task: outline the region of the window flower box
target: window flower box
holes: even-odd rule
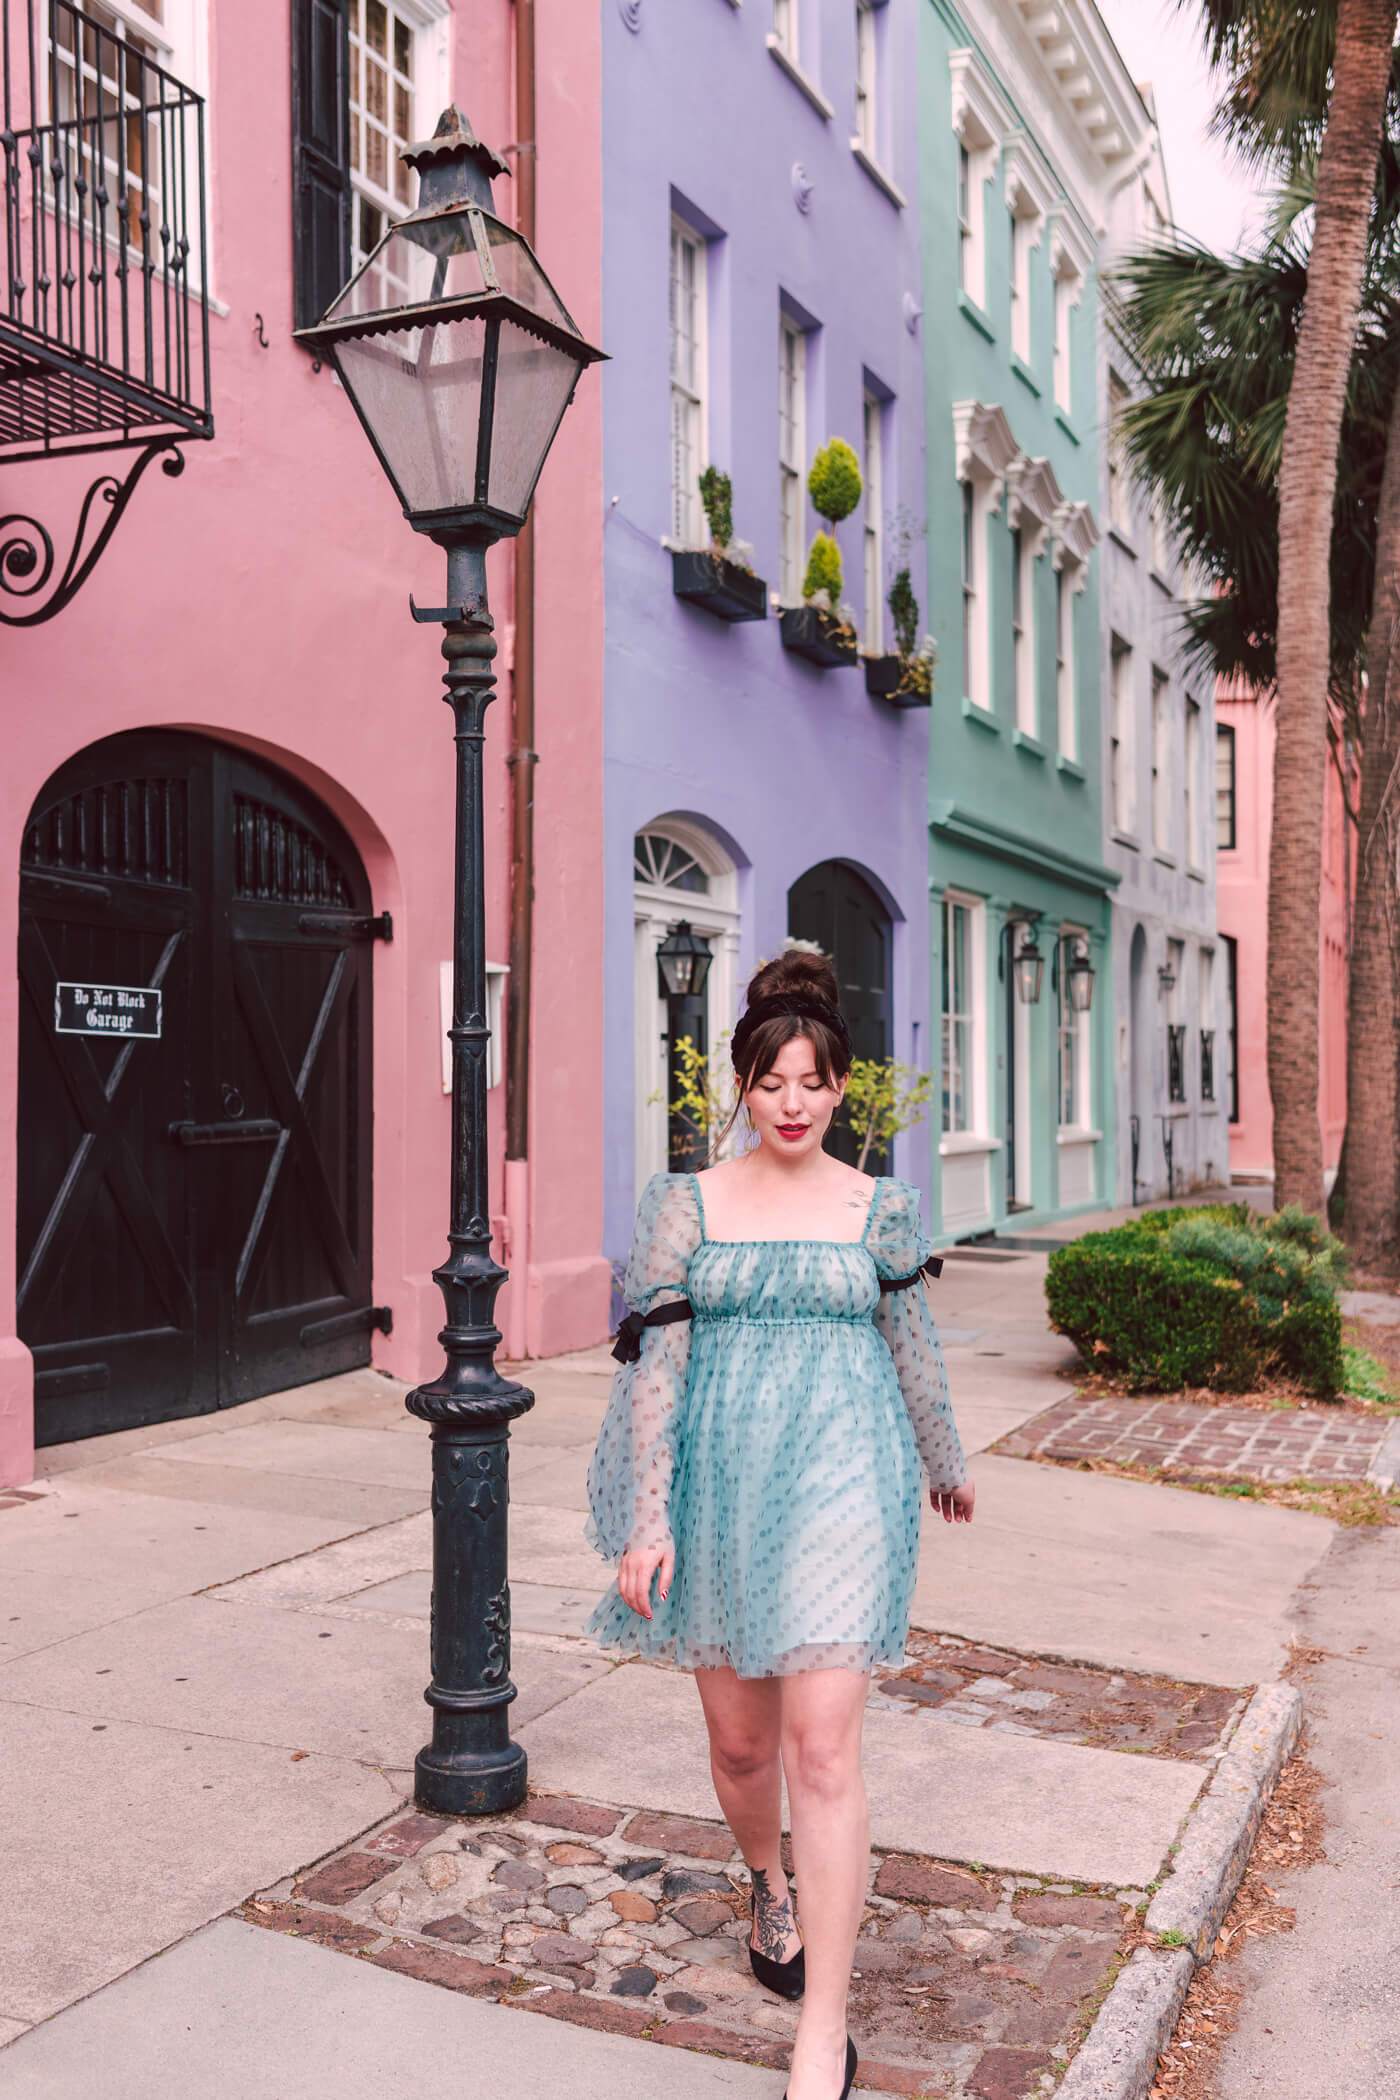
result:
[[[697,605],[723,621],[731,623],[767,619],[767,583],[729,558],[708,550],[690,551],[672,550],[673,595]]]
[[[853,667],[857,660],[857,643],[854,629],[834,614],[811,605],[785,608],[779,617],[782,647],[822,668]]]
[[[864,657],[865,682],[867,694],[901,708],[931,706],[932,682],[926,671],[922,681],[903,656],[897,653]]]

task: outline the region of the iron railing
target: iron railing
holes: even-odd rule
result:
[[[205,199],[203,99],[161,67],[136,36],[118,34],[115,18],[67,0],[24,0],[24,47],[20,49],[20,0],[3,0],[5,296],[0,322],[0,457],[13,460],[147,443],[156,438],[211,437]]]
[[[1185,1050],[1187,1030],[1185,1024],[1171,1024],[1167,1030],[1168,1097],[1171,1102],[1182,1102],[1186,1101]]]

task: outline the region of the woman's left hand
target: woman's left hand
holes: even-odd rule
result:
[[[970,1523],[974,1517],[975,1489],[972,1481],[968,1480],[957,1488],[947,1491],[931,1491],[931,1507],[949,1523]]]

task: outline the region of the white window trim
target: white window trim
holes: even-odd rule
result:
[[[1136,652],[1126,643],[1122,648],[1110,650],[1110,729],[1109,746],[1110,768],[1110,822],[1115,830],[1127,834],[1135,832],[1137,815],[1136,734],[1137,723],[1134,690]],[[1116,768],[1113,756],[1115,744],[1118,752]]]
[[[970,1042],[967,1061],[966,1088],[969,1098],[969,1127],[963,1131],[940,1132],[941,1155],[1000,1150],[1000,1140],[991,1137],[988,1118],[986,906],[984,899],[949,888],[936,901],[964,909],[968,913],[967,948],[969,987]],[[939,997],[938,1081],[940,1096],[937,1118],[941,1125],[942,1043],[943,1012],[940,988]]]
[[[1031,366],[1033,350],[1030,256],[1041,245],[1056,187],[1023,132],[1009,138],[1003,154],[1003,184],[1009,215],[1014,223],[1011,264],[1011,349],[1027,366]]]
[[[671,532],[674,544],[693,549],[705,544],[698,479],[708,461],[708,245],[704,236],[677,214],[671,214],[667,269],[674,275],[676,242],[691,246],[695,255],[695,348],[696,384],[690,388],[671,374],[669,399],[671,414],[670,431],[674,432],[677,395],[686,397],[693,417],[694,485],[683,494],[676,488],[674,446],[671,442]],[[674,340],[674,320],[670,323]]]
[[[1171,690],[1169,677],[1157,667],[1153,667],[1150,697],[1152,766],[1151,771],[1151,837],[1154,851],[1166,854],[1171,852],[1171,791],[1172,749]]]
[[[704,826],[672,815],[638,825],[636,829],[670,838],[692,855],[711,879],[708,893],[685,892],[634,881],[633,886],[634,945],[635,1181],[638,1195],[652,1173],[669,1170],[667,1121],[666,1002],[659,996],[655,949],[670,927],[683,918],[711,942],[713,958],[706,985],[711,1053],[720,1035],[732,1027],[737,1007],[740,933],[737,874],[732,862]]]
[[[1075,374],[1072,315],[1082,301],[1089,269],[1094,257],[1093,245],[1068,203],[1058,203],[1050,207],[1050,257],[1054,296],[1053,394],[1056,405],[1065,416],[1072,415]]]
[[[1066,923],[1057,930],[1057,971],[1060,1012],[1057,1016],[1057,1054],[1061,1035],[1068,1033],[1075,1064],[1075,1100],[1080,1113],[1078,1120],[1068,1123],[1061,1122],[1062,1092],[1057,1093],[1057,1129],[1061,1142],[1082,1142],[1097,1138],[1099,1134],[1084,1117],[1091,1105],[1092,1059],[1091,1014],[1073,1009],[1066,973],[1066,946],[1070,943],[1090,953],[1092,946],[1088,928]],[[1070,1028],[1065,1031],[1061,1017],[1067,1011],[1070,1017]]]
[[[867,654],[880,655],[884,645],[884,540],[883,531],[885,420],[889,402],[866,387],[863,394],[862,425],[863,447],[863,513],[864,647]]]
[[[1188,693],[1184,699],[1183,732],[1183,858],[1188,869],[1199,872],[1204,866],[1201,778],[1201,758],[1204,742],[1203,711],[1199,702]]]
[[[856,29],[855,124],[852,145],[860,150],[873,162],[879,162],[880,133],[879,54],[874,0],[855,0]]]
[[[971,616],[968,626],[967,662],[963,666],[964,698],[985,711],[992,711],[990,665],[990,596],[986,584],[990,518],[998,512],[1005,490],[1008,471],[1020,452],[1001,406],[965,400],[953,405],[956,479],[972,488],[971,543],[974,557],[970,582]]]
[[[504,1072],[502,1043],[505,983],[510,973],[510,965],[487,961],[486,966],[486,1021],[491,1033],[487,1049],[487,1088],[493,1089],[501,1084]],[[448,1096],[452,1089],[452,1047],[450,1035],[453,1007],[454,967],[451,960],[443,960],[439,967],[439,996],[441,1043],[441,1092]]]
[[[1105,447],[1109,523],[1120,536],[1130,541],[1134,538],[1135,523],[1132,476],[1121,433],[1121,414],[1132,402],[1131,389],[1117,372],[1110,370],[1108,377]]]
[[[451,0],[387,0],[392,10],[402,18],[414,34],[412,105],[409,128],[409,143],[428,136],[451,97]],[[401,219],[413,207],[394,196],[391,188],[381,189],[364,174],[351,170],[351,189],[391,222]],[[358,268],[364,257],[352,253],[352,269]],[[392,121],[387,127],[392,141]]]
[[[977,52],[969,47],[950,52],[951,122],[955,137],[969,155],[968,233],[961,289],[980,310],[986,310],[986,186],[996,172],[1003,141],[1013,127],[1011,111]]]
[[[1077,763],[1079,757],[1075,609],[1078,592],[1062,566],[1057,572],[1056,613],[1056,715],[1058,756],[1072,763]]]
[[[1015,714],[1017,729],[1038,739],[1040,717],[1038,679],[1039,630],[1036,615],[1036,564],[1047,548],[1055,517],[1065,503],[1049,459],[1018,454],[1006,470],[1007,520],[1012,533],[1020,532],[1022,568],[1020,602],[1023,639],[1016,667]]]
[[[793,455],[787,457],[782,450],[783,417],[780,393],[778,429],[779,433],[778,455],[780,480],[778,593],[781,604],[799,605],[805,563],[806,393],[807,333],[786,311],[780,312],[780,391],[786,364],[785,343],[790,338],[795,346],[793,369],[794,394]],[[784,509],[787,497],[792,498],[792,528],[784,529]]]

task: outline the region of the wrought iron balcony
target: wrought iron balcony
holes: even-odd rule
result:
[[[180,440],[212,437],[205,226],[205,152],[203,99],[161,67],[150,48],[95,0],[0,0],[3,29],[5,284],[0,323],[0,463],[118,450],[136,451],[124,480],[105,472],[88,491],[69,563],[52,589],[56,555],[48,531],[35,520],[15,514],[0,520],[0,597],[25,604],[17,613],[0,601],[0,620],[29,625],[65,605],[92,569],[145,467],[160,454],[165,473],[181,472]],[[109,506],[95,535],[89,531],[99,497]]]

